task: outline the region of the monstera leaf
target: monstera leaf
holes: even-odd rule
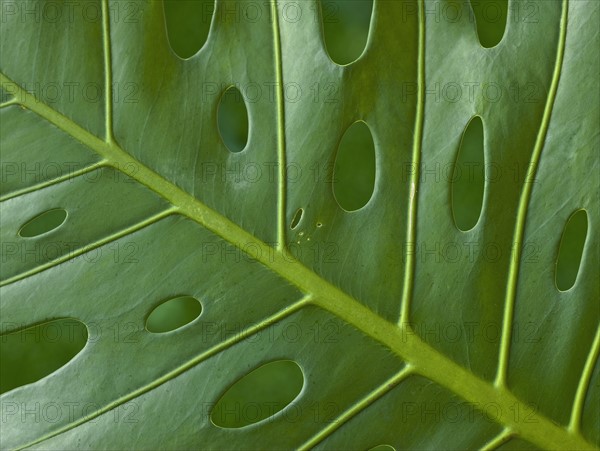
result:
[[[592,0],[511,0],[504,36],[498,46],[482,47],[470,1],[375,0],[366,47],[359,59],[343,66],[330,60],[322,24],[326,14],[316,1],[216,2],[209,34],[201,50],[186,60],[176,55],[169,45],[164,6],[160,1],[33,2],[3,0],[1,48],[2,191],[1,195],[3,366],[18,365],[32,355],[9,338],[54,321],[57,330],[84,331],[88,341],[77,355],[50,374],[11,385],[2,396],[2,449],[371,449],[458,449],[588,449],[600,445],[600,403],[598,245],[599,2]],[[483,132],[484,190],[475,216],[463,224],[460,209],[470,193],[456,194],[456,172],[471,125]],[[248,116],[248,137],[229,147],[218,117],[229,87],[241,90]],[[577,218],[585,231],[577,279],[566,286],[556,280],[570,223]],[[367,131],[367,142],[355,155],[366,163],[347,175],[341,160],[345,140],[357,126]],[[196,313],[188,324],[152,323],[153,315],[175,302]],[[372,191],[357,205],[344,205],[364,170],[374,170]]]

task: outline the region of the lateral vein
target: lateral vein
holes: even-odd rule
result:
[[[566,36],[568,12],[568,0],[563,0],[560,28],[560,35],[557,50],[557,59],[541,125],[537,137],[528,171],[519,202],[517,218],[514,235],[514,245],[511,250],[509,272],[507,283],[507,291],[504,306],[503,322],[496,382],[497,386],[505,386],[506,382],[514,313],[518,275],[520,267],[520,255],[522,248],[527,213],[533,186],[532,182],[535,178],[545,141],[560,79],[564,55]]]

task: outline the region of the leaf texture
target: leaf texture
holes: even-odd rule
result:
[[[67,23],[22,16],[22,8],[36,9],[33,1],[3,2],[0,51],[2,176],[1,197],[2,280],[0,288],[3,334],[59,318],[75,318],[87,325],[90,337],[83,351],[54,374],[1,395],[3,449],[227,449],[368,449],[384,443],[399,449],[592,449],[600,446],[600,307],[598,234],[599,64],[599,3],[593,0],[514,1],[503,40],[492,49],[480,46],[469,1],[375,0],[366,50],[357,61],[341,67],[330,60],[323,37],[319,2],[283,0],[264,4],[259,20],[231,20],[226,11],[241,11],[239,2],[218,0],[207,41],[198,53],[184,61],[169,48],[162,1],[124,2],[110,0],[83,2],[98,13],[98,21],[77,13]],[[304,388],[291,405],[262,423],[239,429],[218,428],[209,417],[216,402],[236,381],[265,363],[283,359],[297,361],[304,375]],[[338,145],[349,125],[364,120],[374,137],[377,169],[374,193],[366,206],[352,213],[341,209],[333,195],[331,175]],[[472,230],[461,232],[452,219],[450,180],[463,131],[473,116],[481,116],[485,130],[485,192],[480,220]],[[554,274],[562,230],[573,211],[586,209],[589,229],[576,285],[564,293],[556,288]],[[229,153],[218,132],[217,113],[220,96],[231,85],[260,88],[261,95],[250,98],[249,89],[243,89],[250,125],[248,144],[241,153]],[[161,300],[186,295],[201,300],[203,314],[188,326],[166,334],[151,334],[144,321]],[[68,211],[65,224],[34,239],[18,236],[19,228],[34,216],[56,206]],[[49,419],[48,407],[57,405],[63,414]],[[297,226],[290,228],[299,209],[303,212]],[[52,98],[54,84],[63,94]]]

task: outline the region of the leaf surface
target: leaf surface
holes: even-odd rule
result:
[[[2,448],[205,449],[241,448],[368,449],[385,443],[396,448],[586,449],[600,446],[600,337],[598,225],[599,4],[592,0],[513,1],[503,40],[494,48],[481,47],[469,2],[375,0],[366,49],[357,61],[340,67],[327,56],[319,3],[284,0],[262,5],[263,15],[252,20],[241,13],[244,2],[217,1],[207,41],[193,57],[183,60],[170,49],[162,1],[132,1],[91,1],[84,4],[99,13],[96,21],[78,12],[68,21],[38,20],[3,6],[0,54],[2,92],[1,283],[2,334],[58,318],[75,318],[88,326],[87,346],[64,367],[39,381],[2,394]],[[258,367],[279,360],[295,360],[304,376],[303,390],[288,406],[266,420],[240,429],[218,427],[209,419],[214,406],[233,384]],[[358,120],[368,124],[375,146],[376,174],[373,194],[365,206],[349,213],[338,205],[332,187],[338,146],[348,128]],[[485,193],[478,223],[465,233],[455,226],[451,205],[453,176],[463,130],[475,115],[484,125]],[[563,293],[554,284],[561,234],[572,213],[586,209],[588,229],[576,285]],[[241,86],[249,121],[248,143],[242,152],[230,153],[219,134],[217,115],[221,95],[232,85]],[[199,319],[171,332],[155,334],[146,329],[146,318],[162,301],[190,295],[203,305]],[[53,207],[67,210],[67,220],[54,230],[32,238],[17,235],[22,225]],[[231,415],[252,415],[238,406]],[[35,10],[34,1],[15,4]],[[53,97],[54,83],[63,94]]]

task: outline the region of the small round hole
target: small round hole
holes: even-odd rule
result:
[[[302,218],[303,214],[303,209],[301,208],[299,208],[296,212],[293,218],[290,226],[292,230],[296,228],[299,224]]]

